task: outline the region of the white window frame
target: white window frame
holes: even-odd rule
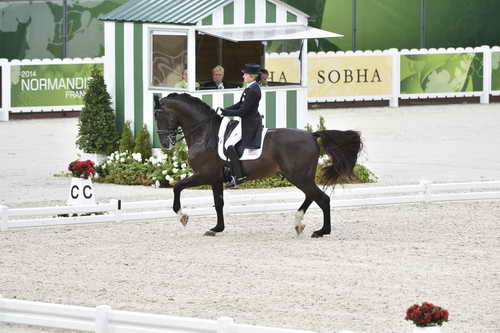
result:
[[[186,36],[186,50],[189,58],[189,52],[188,48],[189,40],[189,29],[162,28],[158,27],[151,27],[148,31],[149,39],[149,47],[148,45],[149,53],[149,59],[148,57],[149,65],[148,86],[149,90],[167,90],[180,91],[185,92],[189,90],[188,88],[177,88],[173,87],[157,86],[153,85],[153,36]]]

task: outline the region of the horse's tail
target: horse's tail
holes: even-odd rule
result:
[[[320,138],[319,144],[324,148],[325,152],[329,155],[330,159],[329,164],[322,168],[322,177],[325,184],[332,185],[336,184],[340,176],[341,177],[351,177],[353,174],[353,169],[356,164],[358,156],[363,146],[362,140],[359,132],[350,130],[346,131],[332,130],[313,132],[314,137]]]

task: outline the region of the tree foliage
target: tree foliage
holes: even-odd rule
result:
[[[89,82],[87,90],[84,97],[84,106],[81,112],[78,126],[79,128],[78,137],[76,143],[79,148],[87,153],[96,153],[108,155],[117,149],[118,137],[114,112],[111,106],[111,97],[107,91],[103,76],[98,68],[94,66],[91,76],[92,78]]]

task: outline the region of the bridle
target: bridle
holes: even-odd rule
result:
[[[157,132],[160,135],[167,135],[167,139],[170,147],[172,147],[179,142],[185,139],[185,137],[194,133],[204,124],[210,121],[210,122],[218,116],[216,113],[198,122],[191,127],[187,133],[183,132],[182,128],[177,128],[162,130],[158,129]],[[177,140],[177,135],[184,134],[179,138]],[[162,110],[161,108],[157,110]]]

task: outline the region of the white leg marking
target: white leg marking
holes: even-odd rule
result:
[[[305,227],[305,225],[301,223],[303,219],[305,214],[304,211],[300,210],[295,213],[295,224],[294,228],[298,236],[304,231]]]
[[[300,210],[295,213],[295,226],[302,224],[303,223],[301,223],[303,219],[305,214],[304,211]]]
[[[186,226],[188,222],[189,218],[189,216],[188,215],[183,213],[181,208],[177,213],[179,222],[184,226]]]

